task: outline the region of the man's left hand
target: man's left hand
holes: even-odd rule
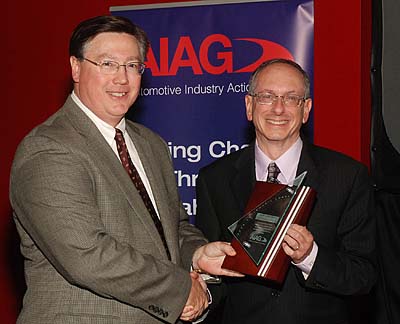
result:
[[[284,238],[284,242],[282,244],[283,249],[287,255],[291,257],[294,263],[299,263],[303,261],[311,252],[313,245],[314,238],[310,231],[308,231],[306,227],[295,224],[292,224],[289,228]]]

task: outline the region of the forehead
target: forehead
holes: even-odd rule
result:
[[[290,65],[282,63],[275,63],[263,69],[259,74],[256,81],[256,87],[257,91],[267,90],[276,91],[282,90],[287,92],[290,91],[304,91],[305,87],[304,77],[296,68]]]
[[[131,35],[126,33],[121,33],[107,32],[105,33],[101,33],[97,35],[91,40],[87,43],[84,50],[87,55],[89,53],[98,56],[111,56],[109,57],[118,56],[123,56],[128,57],[139,58],[139,48],[138,43],[135,37]]]

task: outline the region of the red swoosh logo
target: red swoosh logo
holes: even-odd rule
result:
[[[269,41],[261,39],[251,38],[238,38],[235,40],[241,40],[251,42],[260,45],[263,51],[260,57],[254,62],[238,70],[234,71],[234,73],[252,72],[262,63],[267,60],[275,58],[282,58],[287,59],[294,60],[293,56],[286,48],[276,43]]]

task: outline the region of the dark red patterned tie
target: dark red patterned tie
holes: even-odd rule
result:
[[[268,165],[268,169],[267,182],[274,183],[280,183],[277,178],[280,172],[280,170],[276,164],[275,162],[272,162]]]
[[[116,133],[115,138],[117,146],[118,153],[120,157],[123,166],[126,171],[130,177],[139,193],[147,209],[150,214],[162,240],[169,259],[171,260],[171,256],[167,245],[162,225],[153,205],[146,189],[141,179],[137,170],[132,162],[123,136],[122,131],[116,128]]]

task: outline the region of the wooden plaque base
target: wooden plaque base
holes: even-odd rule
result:
[[[297,190],[287,209],[275,231],[274,235],[271,239],[260,263],[257,265],[249,255],[240,242],[235,237],[232,241],[232,246],[237,253],[234,257],[226,256],[222,267],[233,270],[249,275],[262,277],[277,283],[281,285],[286,275],[290,262],[290,258],[286,255],[281,246],[288,227],[293,223],[301,225],[305,225],[308,219],[316,194],[314,190],[306,186],[300,186]],[[249,200],[246,208],[244,217],[255,209],[264,202],[270,199],[279,192],[286,187],[286,185],[263,182],[257,182]]]

